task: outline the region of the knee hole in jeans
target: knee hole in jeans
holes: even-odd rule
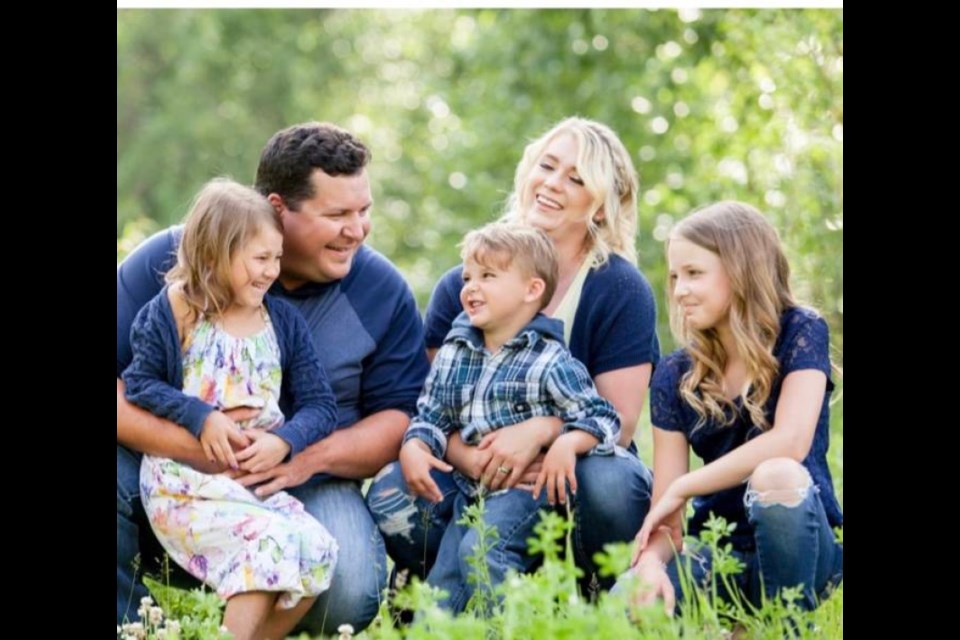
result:
[[[784,458],[777,458],[762,462],[755,470],[748,482],[744,497],[744,505],[749,508],[754,504],[760,506],[778,505],[795,508],[805,500],[814,485],[807,469],[792,459]],[[758,489],[754,485],[762,487]]]

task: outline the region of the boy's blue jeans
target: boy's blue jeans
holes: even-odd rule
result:
[[[599,577],[592,557],[610,542],[629,542],[637,533],[650,506],[652,475],[647,467],[634,455],[619,448],[614,456],[586,456],[578,460],[576,471],[579,490],[575,498],[573,542],[577,566],[584,570],[587,584],[591,584],[595,577],[597,586],[607,588],[612,585],[613,579]],[[437,505],[411,495],[403,478],[399,463],[391,463],[379,472],[367,494],[368,506],[384,538],[388,552],[399,570],[406,570],[422,579],[428,575],[434,563],[447,525],[453,520],[454,499],[459,492],[451,474],[433,470],[431,474],[444,498]]]
[[[330,531],[340,546],[340,553],[331,588],[320,596],[296,628],[315,634],[332,634],[342,623],[351,623],[358,632],[370,623],[379,609],[380,594],[386,583],[386,557],[382,539],[366,507],[359,482],[334,479],[322,482],[309,482],[288,491],[304,503],[307,510]],[[117,624],[135,619],[140,600],[147,592],[140,579],[142,571],[135,571],[133,563],[136,556],[147,556],[151,547],[163,553],[152,533],[140,500],[139,482],[140,456],[118,444],[117,449]],[[184,586],[195,587],[200,585],[184,572],[180,572],[184,577]]]
[[[760,606],[764,598],[771,599],[779,595],[784,587],[802,586],[801,598],[795,602],[803,610],[813,610],[843,579],[843,546],[837,542],[828,521],[816,485],[796,490],[797,503],[764,503],[761,496],[748,487],[744,500],[750,522],[754,528],[755,550],[733,550],[733,554],[746,566],[743,572],[731,577],[732,585],[754,606]],[[688,564],[695,588],[706,589],[710,586],[712,561],[709,549],[684,550],[679,561]],[[678,603],[690,595],[683,592],[676,560],[668,565],[667,571],[675,590]],[[723,584],[718,584],[718,594],[729,600],[730,594]]]

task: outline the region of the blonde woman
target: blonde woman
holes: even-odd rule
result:
[[[587,583],[595,579],[606,587],[591,558],[609,542],[631,540],[649,506],[652,476],[636,455],[633,438],[652,370],[659,356],[654,296],[646,279],[636,267],[637,178],[630,155],[616,134],[604,124],[580,118],[566,118],[527,146],[515,173],[514,190],[508,201],[505,219],[543,230],[552,241],[559,258],[559,284],[543,313],[564,322],[564,337],[574,357],[586,366],[600,394],[616,408],[623,426],[614,457],[586,456],[578,459],[571,503],[575,506],[575,548],[578,565],[585,570]],[[412,496],[404,483],[397,464],[383,469],[368,494],[368,502],[397,566],[422,576],[429,570],[450,514],[455,487],[448,473],[434,472],[439,490],[432,503]],[[501,429],[484,437],[479,446],[467,447],[454,436],[450,441],[446,459],[461,472],[495,490],[533,483],[540,468],[541,453],[560,433],[559,419],[539,418]],[[461,266],[445,274],[435,288],[426,314],[425,327],[428,352],[431,358],[446,336],[460,309]]]

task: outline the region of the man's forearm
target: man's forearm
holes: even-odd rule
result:
[[[323,472],[343,478],[364,479],[374,475],[388,463],[397,460],[402,439],[410,420],[406,413],[398,410],[385,410],[368,416],[350,427],[337,430],[329,436],[302,451],[297,456],[314,474]]]
[[[152,455],[171,458],[201,469],[209,466],[199,442],[189,431],[175,424],[160,418],[128,402],[125,397],[123,381],[117,378],[117,442],[131,449]]]

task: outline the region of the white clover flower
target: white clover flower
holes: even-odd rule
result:
[[[165,624],[166,629],[171,633],[179,634],[181,630],[180,623],[178,620],[174,620],[168,619]]]
[[[146,596],[142,598],[141,598],[140,602],[142,606],[148,607],[154,604],[154,602],[151,596]]]
[[[141,640],[146,638],[146,631],[142,623],[138,622],[125,624],[123,631],[127,634],[127,637],[133,640]]]
[[[337,628],[338,633],[350,635],[354,634],[354,628],[349,624],[342,624]]]
[[[150,608],[148,616],[149,622],[153,625],[157,625],[161,623],[163,619],[163,612],[161,608],[155,606]]]
[[[398,572],[395,579],[394,585],[396,590],[402,589],[406,584],[408,580],[409,571],[405,569]],[[352,627],[350,633],[353,633]]]

